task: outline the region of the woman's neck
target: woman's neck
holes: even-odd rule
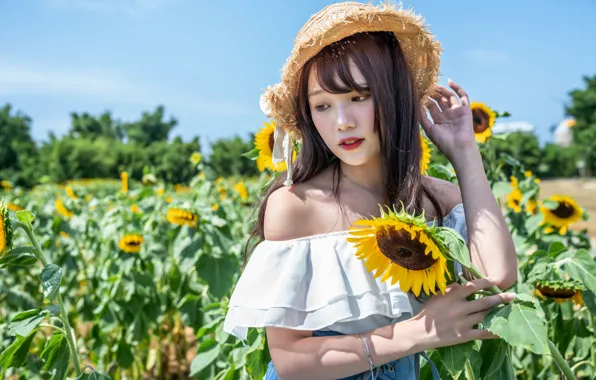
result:
[[[343,162],[340,163],[340,170],[342,178],[361,188],[369,192],[384,200],[386,189],[382,171],[380,156],[378,160],[372,160],[363,165],[355,166],[348,165]]]

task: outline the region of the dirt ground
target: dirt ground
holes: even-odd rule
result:
[[[540,199],[544,199],[553,195],[567,195],[573,198],[590,216],[590,220],[586,221],[580,221],[570,226],[570,230],[580,230],[587,228],[589,236],[592,238],[593,246],[596,246],[596,177],[589,179],[563,179],[541,180],[540,187]]]

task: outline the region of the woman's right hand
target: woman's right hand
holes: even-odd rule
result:
[[[475,325],[482,322],[489,310],[498,305],[511,302],[515,297],[515,293],[502,293],[497,295],[487,296],[477,300],[469,300],[465,299],[480,289],[487,289],[496,285],[487,278],[473,280],[463,285],[453,283],[447,287],[445,295],[439,294],[434,296],[427,301],[419,313],[408,321],[413,327],[417,342],[421,351],[454,345],[474,340],[499,338],[497,336],[485,329],[474,329]]]

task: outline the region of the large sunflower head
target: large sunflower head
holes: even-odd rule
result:
[[[285,160],[275,165],[272,160],[274,141],[274,135],[276,124],[275,120],[270,123],[264,122],[264,126],[255,136],[254,144],[256,149],[259,151],[259,155],[257,159],[257,167],[260,172],[263,172],[266,168],[276,172],[282,172],[287,170],[287,166]],[[293,148],[293,162],[296,157],[296,150]]]
[[[488,138],[492,135],[492,128],[494,125],[496,118],[496,113],[491,109],[483,103],[479,102],[471,102],[470,107],[472,112],[473,120],[473,125],[476,141],[481,143],[485,143]]]
[[[403,210],[399,213],[394,210],[382,210],[381,217],[377,218],[357,220],[350,230],[347,240],[357,248],[356,256],[363,261],[368,271],[373,272],[375,278],[382,276],[381,281],[385,281],[390,278],[393,285],[398,281],[401,289],[405,292],[411,291],[418,297],[423,289],[426,294],[436,294],[437,286],[444,295],[447,284],[445,275],[450,276],[442,250],[443,244],[434,235],[437,228],[427,226],[424,214],[416,217],[407,213]]]
[[[540,211],[544,216],[543,224],[549,225],[545,231],[546,232],[552,232],[554,229],[558,229],[561,235],[565,235],[569,226],[574,223],[582,219],[583,213],[582,209],[571,197],[562,195],[553,195],[547,199],[552,202],[556,202],[556,207],[550,208],[543,205],[540,207]]]
[[[534,294],[543,298],[548,298],[553,300],[557,303],[561,303],[568,301],[579,305],[583,305],[583,300],[581,292],[585,289],[582,284],[575,280],[570,280],[564,281],[560,280],[552,281],[544,280],[546,281],[538,281],[534,282],[535,290]]]
[[[119,246],[121,250],[127,253],[139,253],[144,242],[143,236],[136,234],[127,234],[120,239]]]
[[[3,256],[8,250],[12,249],[13,237],[13,231],[8,209],[3,200],[1,200],[0,203],[0,256]]]
[[[429,146],[428,140],[424,136],[421,130],[420,134],[421,142],[422,153],[421,158],[420,168],[421,166],[421,174],[425,174],[428,169],[429,169],[431,161],[431,150]]]
[[[198,224],[198,215],[186,210],[177,208],[170,208],[167,212],[166,219],[171,223],[176,225],[187,226],[192,228],[196,228]]]

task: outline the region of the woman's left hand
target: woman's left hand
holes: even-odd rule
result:
[[[425,105],[420,104],[421,122],[422,126],[428,138],[451,160],[457,152],[463,149],[473,148],[477,148],[474,132],[472,114],[469,99],[467,93],[457,84],[449,79],[449,85],[452,90],[442,86],[437,86],[434,95],[430,95],[437,103],[429,99]],[[426,112],[427,108],[432,118],[432,122],[427,116]]]

